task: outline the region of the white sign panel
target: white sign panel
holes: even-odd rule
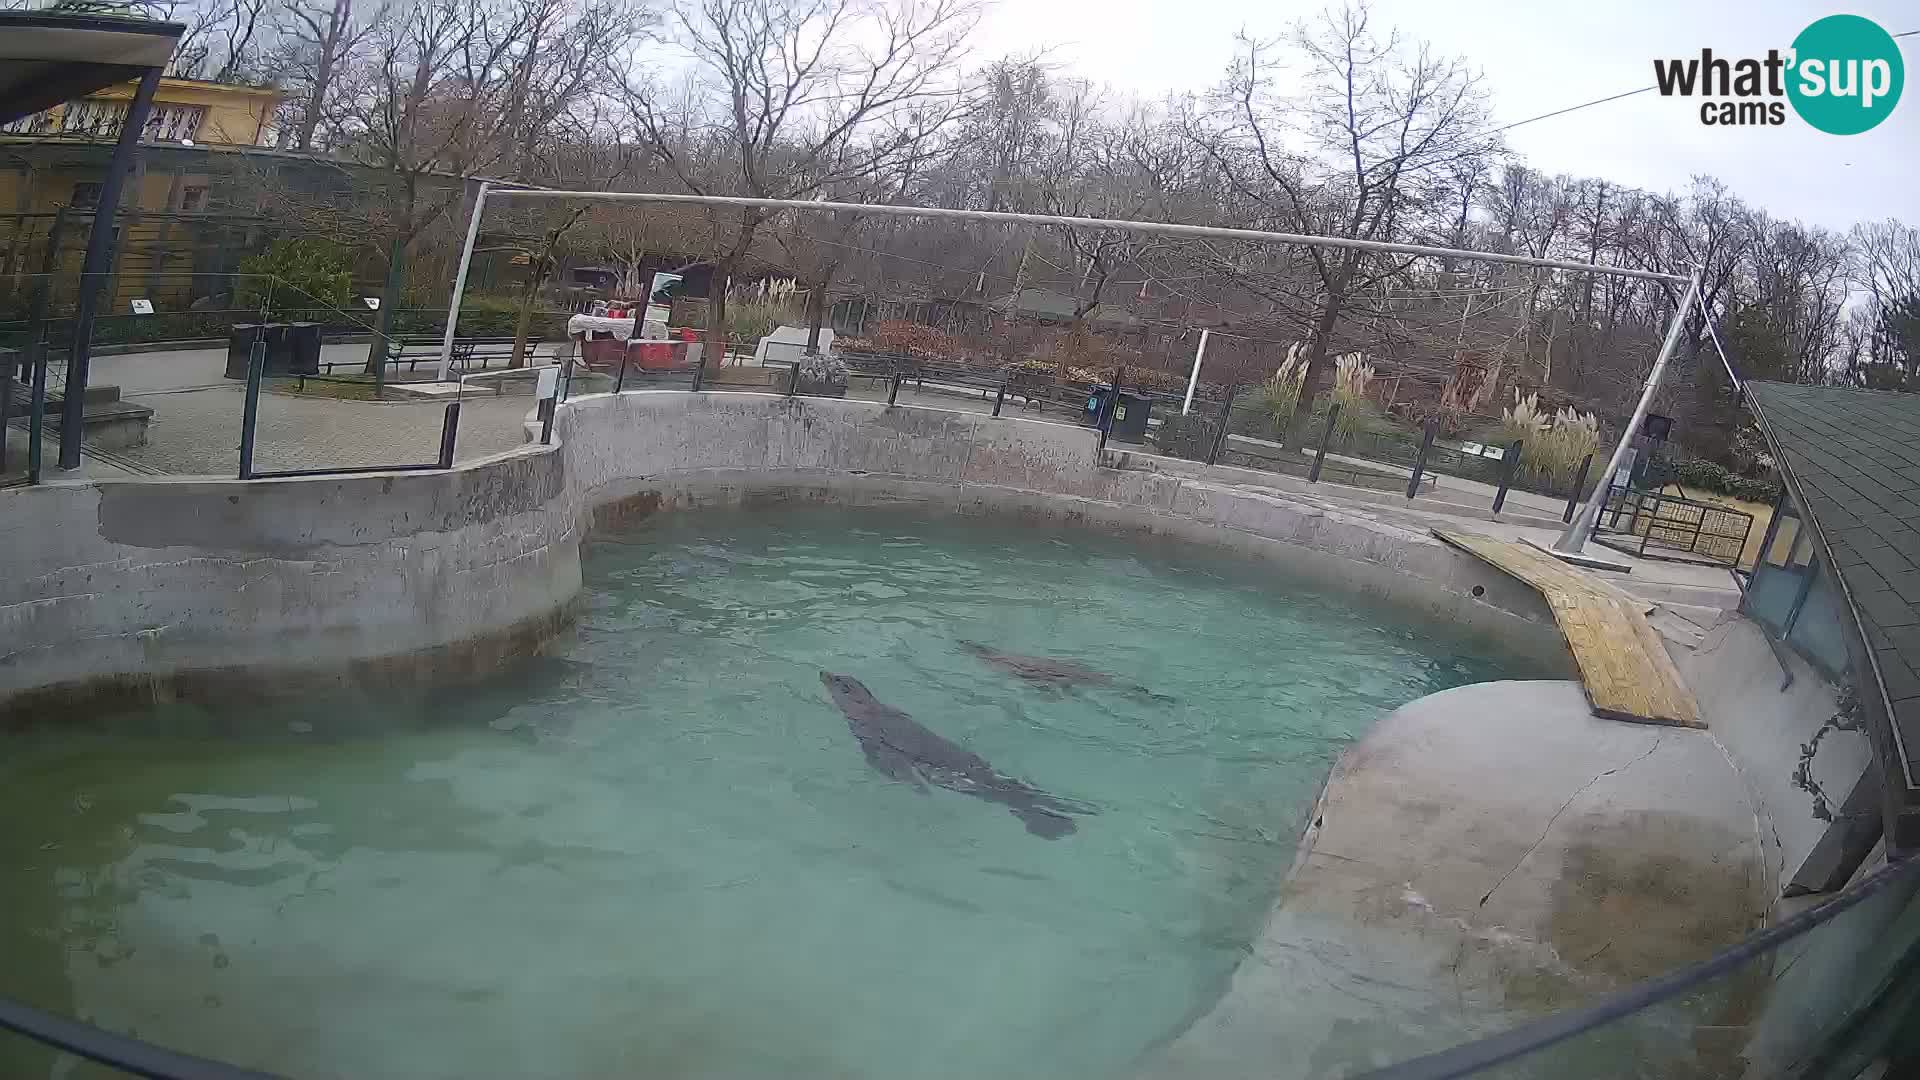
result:
[[[546,367],[539,372],[536,390],[536,399],[551,399],[557,397],[558,375],[558,367]]]
[[[151,299],[133,299],[131,302],[131,308],[133,313],[139,315],[150,315],[154,313],[154,307]]]
[[[381,304],[381,298],[372,296],[367,296],[362,298],[364,304],[370,310],[378,310]]]

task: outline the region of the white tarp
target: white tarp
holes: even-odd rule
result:
[[[569,336],[590,333],[600,333],[609,334],[623,343],[631,338],[634,323],[631,318],[609,318],[586,315],[573,315],[568,320],[566,329]],[[669,337],[665,320],[656,321],[649,319],[642,325],[641,340],[667,340]]]
[[[756,363],[764,365],[770,361],[779,364],[798,362],[805,352],[809,332],[807,327],[779,325],[770,334],[760,340],[755,353]],[[830,328],[822,327],[819,338],[819,351],[824,355],[831,355],[835,333]]]

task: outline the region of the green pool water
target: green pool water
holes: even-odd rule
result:
[[[877,512],[671,515],[588,548],[583,612],[549,654],[458,690],[221,710],[169,707],[0,738],[0,993],[184,1050],[301,1077],[1116,1077],[1214,1003],[1272,902],[1318,788],[1338,751],[1390,708],[1461,683],[1532,674],[1479,648],[1257,566],[1068,532],[881,514]],[[1096,811],[1058,840],[1033,835],[1004,807],[937,787],[926,794],[876,773],[822,685],[823,670],[858,678],[879,701],[989,761],[995,771]],[[961,643],[1081,663],[1114,681],[1064,690],[1034,685],[988,663]],[[89,1069],[0,1036],[0,1075],[78,1077]]]

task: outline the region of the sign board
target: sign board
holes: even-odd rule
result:
[[[378,310],[381,305],[381,298],[372,296],[366,296],[361,298],[368,310]]]
[[[150,315],[154,313],[154,307],[152,301],[149,299],[140,298],[131,300],[131,308],[133,313],[137,315]]]
[[[557,396],[558,380],[558,368],[549,366],[540,370],[537,383],[535,398],[541,400],[552,399]]]
[[[657,272],[653,274],[648,297],[650,303],[669,302],[683,279],[683,275],[666,272]]]

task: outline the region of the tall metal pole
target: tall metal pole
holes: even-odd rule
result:
[[[474,202],[452,290],[443,338],[437,379],[443,382],[449,379],[457,324],[464,290],[482,216],[490,185],[488,181],[481,181]]]
[[[1203,329],[1196,351],[1193,362],[1182,411],[1183,415],[1189,414],[1210,332],[1208,329]]]
[[[1555,551],[1568,554],[1579,554],[1592,534],[1612,486],[1613,480],[1625,462],[1631,441],[1643,424],[1670,360],[1676,349],[1686,320],[1691,314],[1700,291],[1701,270],[1697,267],[1690,276],[1686,293],[1679,303],[1641,397],[1605,469],[1598,479],[1591,496],[1554,546]]]
[[[1538,267],[1680,283],[1684,277],[1657,271],[1394,242],[1177,223],[890,204],[832,202],[801,199],[765,199],[742,196],[520,188],[496,190],[496,196],[537,199],[578,199],[732,206],[811,213],[855,213],[878,216],[980,221],[1025,225],[1043,225],[1152,234],[1280,243],[1451,258],[1465,257],[1484,262]]]
[[[148,68],[143,74],[123,121],[102,185],[98,204],[83,263],[75,316],[75,328],[63,392],[59,468],[69,470],[80,467],[85,402],[93,325],[102,285],[110,267],[116,242],[114,222],[127,175],[131,170],[161,74],[161,68]]]

